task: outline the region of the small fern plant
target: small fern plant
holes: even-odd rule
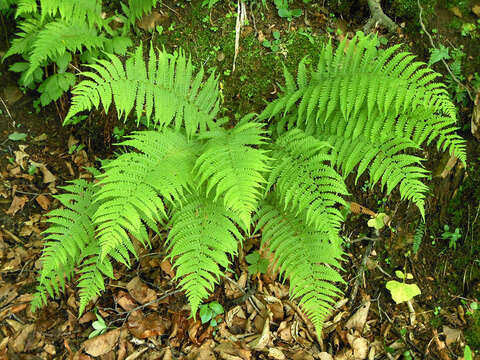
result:
[[[79,62],[90,63],[95,59],[102,56],[102,51],[124,55],[132,43],[128,35],[129,26],[114,27],[113,22],[133,23],[145,12],[149,12],[159,0],[129,0],[128,4],[120,3],[126,16],[116,15],[105,17],[102,12],[103,8],[102,0],[40,0],[8,0],[16,5],[15,17],[18,21],[17,25],[20,30],[2,60],[15,55],[19,55],[24,59],[11,65],[8,70],[22,74],[18,83],[25,89],[35,89],[41,94],[35,105],[45,106],[53,101],[57,101],[64,94],[76,83],[76,77],[73,69],[77,68]]]
[[[315,70],[306,68],[305,61],[300,62],[297,80],[286,70],[284,92],[259,115],[249,114],[231,129],[219,115],[220,96],[217,78],[212,74],[205,81],[202,67],[195,73],[192,63],[182,52],[171,54],[150,48],[147,62],[141,46],[123,63],[113,55],[90,66],[92,71],[82,73],[85,79],[76,86],[66,122],[82,111],[115,106],[118,114],[125,119],[133,112],[137,119],[144,115],[155,129],[134,132],[121,144],[131,149],[103,167],[95,184],[75,180],[59,198],[64,207],[51,213],[37,291],[32,304],[35,310],[62,291],[66,280],[73,278],[78,268],[80,293],[80,314],[85,310],[89,302],[105,288],[104,277],[113,278],[113,260],[129,266],[135,253],[133,240],[149,246],[150,231],[169,230],[165,245],[176,272],[177,283],[185,292],[194,315],[232,261],[243,238],[257,231],[261,233],[262,244],[272,251],[277,269],[290,283],[290,296],[297,300],[320,334],[324,320],[341,291],[342,238],[338,235],[344,219],[339,209],[348,193],[343,179],[355,169],[358,177],[367,170],[372,181],[387,185],[387,193],[398,187],[402,197],[413,201],[423,215],[426,187],[421,181],[427,174],[415,152],[424,143],[433,141],[465,160],[464,143],[454,132],[455,110],[441,84],[432,82],[438,76],[405,52],[396,53],[397,47],[383,51],[376,48],[377,39],[359,34],[348,42],[342,42],[334,53],[330,43],[320,51],[320,62]],[[271,129],[267,130],[265,120],[271,120]]]

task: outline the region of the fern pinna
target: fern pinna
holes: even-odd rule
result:
[[[395,47],[382,51],[376,48],[377,39],[359,35],[348,42],[343,41],[335,53],[329,43],[320,53],[320,62],[316,70],[307,69],[303,60],[299,67],[297,80],[285,69],[286,82],[282,95],[258,115],[247,115],[233,128],[223,128],[224,119],[218,119],[220,96],[217,78],[213,74],[205,81],[202,67],[196,73],[191,62],[182,52],[171,54],[151,48],[146,62],[141,46],[123,63],[114,55],[91,66],[92,71],[83,73],[85,79],[72,91],[75,95],[66,122],[82,111],[102,107],[107,110],[113,105],[120,116],[126,119],[132,113],[138,118],[145,116],[155,129],[134,132],[121,144],[131,149],[103,167],[97,183],[68,188],[72,201],[64,202],[65,208],[54,213],[53,221],[62,222],[74,216],[82,219],[82,228],[74,233],[67,226],[50,229],[43,262],[35,308],[46,302],[46,294],[56,295],[76,265],[80,264],[80,311],[84,310],[90,300],[105,287],[102,275],[111,276],[112,259],[129,266],[131,254],[135,256],[133,240],[149,246],[149,230],[170,229],[166,242],[168,257],[172,260],[180,286],[184,289],[194,314],[227,269],[245,234],[251,234],[252,229],[261,232],[262,244],[271,250],[280,274],[290,281],[290,292],[313,322],[319,334],[332,303],[341,293],[342,240],[338,233],[344,219],[339,209],[348,193],[343,178],[356,169],[357,177],[368,169],[372,183],[380,182],[390,192],[398,186],[402,197],[413,200],[423,215],[423,202],[427,188],[421,181],[427,173],[414,151],[436,139],[439,147],[450,150],[464,161],[465,157],[463,141],[454,133],[455,111],[441,84],[432,82],[438,75],[405,53],[397,53]],[[77,243],[74,254],[65,253],[60,262],[50,255],[53,248],[65,248],[65,241]],[[274,118],[273,129],[268,133],[262,120]],[[89,197],[90,207],[77,200]]]

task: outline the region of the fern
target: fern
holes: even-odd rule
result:
[[[202,67],[196,75],[193,74],[193,65],[182,52],[172,55],[160,50],[157,55],[151,46],[148,63],[144,63],[142,47],[137,47],[135,55],[129,58],[124,66],[118,58],[112,55],[109,56],[110,62],[100,59],[97,64],[88,65],[99,73],[87,72],[81,74],[89,79],[80,83],[73,92],[76,96],[72,99],[72,105],[65,120],[65,124],[79,112],[99,107],[100,101],[107,112],[113,102],[120,117],[127,117],[134,109],[138,120],[144,113],[148,122],[152,120],[159,129],[173,125],[178,129],[183,126],[190,138],[196,131],[214,127],[214,121],[219,109],[219,95],[218,84],[213,73],[206,82],[202,83],[204,73]]]
[[[335,298],[341,295],[341,290],[334,283],[343,281],[336,269],[341,269],[340,262],[342,257],[341,240],[338,236],[338,228],[333,224],[329,227],[320,228],[307,224],[305,211],[301,214],[296,216],[291,212],[283,210],[282,200],[278,201],[277,197],[270,197],[263,203],[258,212],[258,223],[257,228],[262,230],[262,243],[274,252],[276,265],[285,278],[290,279],[290,294],[292,298],[298,298],[301,306],[309,317],[320,335],[324,319],[328,315]],[[329,216],[328,210],[324,213]]]
[[[60,289],[64,289],[65,279],[70,279],[75,266],[80,263],[85,251],[95,240],[95,232],[91,217],[99,206],[94,201],[95,187],[84,180],[74,180],[70,185],[61,188],[69,193],[55,196],[65,208],[53,210],[49,214],[50,227],[44,232],[46,244],[41,258],[42,268],[36,293],[32,301],[32,311],[47,303],[47,294],[53,297],[60,294]]]
[[[398,184],[402,198],[412,200],[424,216],[424,199],[428,188],[421,183],[427,172],[420,166],[421,158],[405,154],[417,149],[425,142],[430,143],[436,139],[438,147],[453,153],[465,163],[466,158],[464,141],[455,133],[455,107],[449,97],[444,85],[435,81],[439,74],[426,67],[424,63],[413,61],[414,56],[407,52],[396,53],[400,45],[394,46],[386,50],[377,50],[377,39],[359,34],[350,41],[344,40],[334,52],[330,42],[321,52],[317,69],[308,71],[304,60],[299,64],[297,80],[284,68],[285,82],[284,94],[268,105],[260,119],[267,119],[278,115],[281,119],[277,128],[279,134],[290,128],[301,128],[320,139],[329,142],[333,147],[332,155],[334,163],[346,177],[353,169],[357,167],[357,178],[368,169],[371,184],[381,181],[389,193]]]
[[[425,235],[425,223],[422,221],[420,221],[415,231],[412,247],[412,249],[415,255],[417,253],[421,245],[423,238]]]
[[[131,24],[134,24],[136,20],[140,18],[145,13],[151,12],[152,8],[156,6],[161,1],[157,0],[128,0],[128,8],[122,2],[122,7],[128,18]]]
[[[201,191],[198,195],[191,195],[184,201],[184,205],[175,210],[171,219],[172,228],[167,239],[169,258],[174,260],[174,266],[176,270],[176,278],[181,278],[179,284],[185,291],[192,309],[192,314],[196,314],[197,310],[203,299],[208,298],[208,292],[212,291],[220,275],[225,272],[220,267],[227,268],[230,262],[228,255],[236,255],[238,244],[241,240],[242,236],[236,227],[234,221],[238,216],[224,207],[219,202],[215,202],[211,197],[204,197]]]
[[[208,140],[202,154],[197,161],[195,170],[197,171],[199,185],[207,182],[207,195],[212,188],[216,186],[216,193],[215,200],[223,195],[225,206],[238,214],[247,230],[250,224],[251,213],[255,211],[259,199],[261,195],[261,189],[265,181],[261,173],[268,169],[266,164],[268,160],[265,151],[250,147],[264,144],[262,124],[248,122],[249,117],[245,119],[233,129],[228,131],[221,128],[203,134],[199,138]]]
[[[132,113],[153,122],[154,130],[133,132],[121,145],[128,150],[103,167],[95,185],[72,188],[65,209],[54,211],[54,223],[64,224],[60,228],[53,226],[48,237],[35,307],[45,303],[47,294],[56,296],[76,265],[79,269],[80,311],[84,311],[89,301],[104,289],[104,276],[113,277],[112,259],[129,266],[131,254],[135,256],[133,239],[148,247],[150,230],[159,231],[158,226],[172,227],[165,242],[181,288],[185,291],[194,315],[230,264],[245,233],[249,234],[252,226],[262,233],[262,244],[273,252],[276,265],[284,279],[290,279],[290,297],[296,298],[319,332],[332,304],[341,292],[342,241],[339,235],[343,218],[338,208],[348,193],[343,179],[356,170],[357,178],[367,171],[372,183],[380,183],[389,192],[398,187],[403,198],[413,201],[424,215],[423,204],[428,188],[421,182],[427,175],[420,156],[413,154],[435,140],[440,149],[448,149],[464,160],[464,141],[454,133],[455,113],[442,85],[433,81],[438,75],[395,47],[379,52],[374,38],[358,36],[348,43],[342,42],[334,53],[330,43],[321,52],[317,70],[309,70],[304,61],[300,63],[296,80],[286,69],[283,94],[266,108],[260,116],[248,115],[233,128],[227,129],[220,127],[224,120],[217,121],[220,100],[217,78],[213,74],[205,81],[202,67],[195,73],[192,64],[182,52],[171,54],[151,48],[147,62],[141,46],[124,63],[113,54],[91,66],[91,71],[83,73],[84,80],[76,86],[66,122],[82,111],[101,107],[107,112],[112,105],[124,120]],[[279,118],[269,138],[262,121],[273,117]],[[61,255],[59,261],[51,255],[58,247]],[[84,193],[90,194],[88,206],[82,199]],[[66,220],[79,219],[72,228]]]
[[[101,249],[101,262],[108,255],[125,264],[129,265],[129,252],[135,254],[128,232],[144,244],[148,245],[148,236],[144,223],[156,230],[156,224],[166,218],[165,206],[164,201],[172,203],[182,199],[193,183],[192,171],[198,150],[195,143],[190,143],[182,133],[166,130],[162,132],[139,132],[132,135],[121,145],[130,146],[137,150],[122,155],[104,167],[105,173],[100,177],[99,188],[95,201],[102,202],[93,216],[93,220],[97,227],[97,240]]]

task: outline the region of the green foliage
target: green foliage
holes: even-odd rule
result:
[[[127,37],[128,27],[124,26],[116,29],[111,25],[115,15],[106,18],[102,15],[103,7],[101,0],[42,0],[38,2],[34,0],[18,0],[15,15],[19,31],[2,60],[15,55],[21,55],[24,61],[17,62],[10,66],[10,70],[21,74],[18,84],[27,89],[36,89],[41,95],[38,103],[43,106],[57,100],[71,88],[76,82],[76,77],[73,70],[79,68],[79,60],[83,62],[93,62],[95,58],[103,57],[102,51],[118,54],[125,55],[128,47],[132,46],[132,41]],[[126,13],[126,17],[117,15],[122,21],[132,23],[146,11],[151,11],[152,7],[156,5],[157,0],[129,1],[127,5],[121,3],[123,9]]]
[[[420,180],[428,173],[421,165],[421,157],[411,154],[436,138],[438,147],[452,151],[465,161],[464,141],[454,133],[455,110],[442,84],[432,82],[438,75],[407,53],[396,53],[398,45],[383,52],[376,49],[377,40],[359,35],[349,42],[341,42],[335,54],[330,43],[320,53],[320,62],[316,70],[307,69],[305,58],[300,64],[297,79],[285,70],[286,83],[282,94],[259,115],[248,115],[231,128],[223,127],[225,120],[218,118],[220,98],[217,78],[213,74],[205,81],[202,67],[196,72],[182,52],[170,54],[150,48],[147,62],[141,46],[123,63],[115,55],[107,55],[108,60],[98,60],[75,88],[67,123],[86,110],[114,107],[119,116],[127,119],[130,114],[153,125],[153,130],[133,132],[120,145],[128,150],[104,165],[95,185],[76,181],[63,196],[65,209],[54,210],[42,260],[43,264],[34,309],[46,303],[46,295],[57,296],[75,267],[79,268],[80,313],[104,287],[103,276],[112,277],[112,260],[129,266],[135,240],[149,247],[150,231],[159,232],[161,227],[170,229],[165,245],[176,272],[176,279],[188,298],[193,316],[206,307],[201,305],[230,264],[244,238],[254,228],[261,233],[261,244],[272,252],[277,269],[283,278],[290,280],[290,295],[298,301],[319,332],[332,304],[341,292],[342,238],[338,235],[344,218],[339,209],[348,193],[343,179],[357,168],[357,178],[368,169],[372,186],[378,182],[390,192],[398,185],[402,198],[414,200],[423,215],[423,201],[427,188]],[[268,133],[262,120],[274,118],[272,131]]]
[[[456,250],[456,246],[457,242],[462,236],[459,228],[456,228],[454,232],[449,231],[450,229],[448,225],[444,225],[444,231],[442,234],[442,239],[450,241],[449,242],[449,248],[452,249]]]
[[[420,221],[415,231],[412,247],[414,253],[415,255],[418,251],[421,245],[423,238],[425,235],[425,223],[422,221]]]
[[[267,271],[269,265],[269,261],[266,259],[261,257],[260,253],[257,250],[246,256],[245,257],[246,262],[250,265],[248,265],[248,270],[250,274],[254,274],[261,273],[265,274]]]
[[[202,324],[204,324],[210,322],[210,326],[215,327],[219,324],[218,323],[216,319],[217,316],[223,314],[224,312],[223,306],[216,301],[212,301],[211,303],[205,304],[200,305],[199,312],[200,317]]]
[[[288,129],[300,128],[333,146],[332,163],[346,177],[357,167],[356,180],[367,170],[372,186],[379,181],[389,194],[398,184],[402,198],[413,201],[424,217],[424,201],[428,188],[421,181],[428,173],[421,165],[422,157],[411,154],[423,145],[437,140],[437,147],[454,153],[465,163],[466,157],[464,141],[455,133],[456,110],[443,84],[435,81],[439,74],[424,66],[422,62],[414,61],[414,56],[407,52],[396,52],[401,45],[396,45],[385,50],[376,49],[377,41],[358,34],[348,46],[344,40],[334,52],[330,42],[323,50],[316,69],[307,69],[306,58],[299,64],[296,81],[285,68],[285,86],[280,98],[270,103],[261,115],[260,119],[280,118],[275,132],[280,135]]]
[[[442,60],[447,60],[451,58],[449,54],[449,48],[444,46],[443,44],[440,44],[439,48],[432,48],[430,49],[431,55],[429,60],[428,65],[432,65]]]

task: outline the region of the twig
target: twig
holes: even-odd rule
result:
[[[355,282],[349,301],[348,306],[351,307],[354,303],[362,277],[364,273],[366,266],[367,261],[373,249],[373,247],[375,243],[375,241],[369,241],[369,243],[364,254],[360,268],[356,277]]]
[[[15,121],[12,116],[10,112],[9,111],[9,110],[2,97],[0,95],[0,100],[4,106],[8,115],[12,121],[13,123],[13,127],[15,127]]]
[[[458,79],[451,70],[449,66],[446,61],[443,59],[441,60],[447,70],[449,74],[456,83],[461,87],[465,89],[471,101],[473,101],[473,97],[471,93],[469,88],[458,80]],[[428,37],[431,45],[433,49],[434,48],[437,49],[431,35],[426,28],[423,22],[422,16],[423,10],[423,9],[420,3],[420,0],[417,0],[417,4],[419,9],[419,22],[422,28],[422,29]]]

